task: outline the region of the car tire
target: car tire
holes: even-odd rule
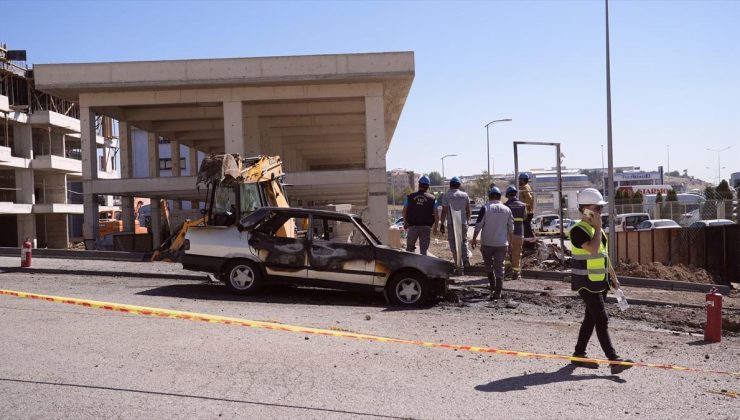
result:
[[[430,290],[430,285],[425,276],[415,271],[407,270],[394,274],[387,283],[384,291],[385,297],[389,304],[396,306],[414,306],[422,304],[427,300]]]
[[[227,264],[223,275],[223,279],[227,287],[231,292],[242,295],[247,295],[252,294],[259,290],[263,283],[263,275],[258,265],[250,261],[242,260],[236,260]]]

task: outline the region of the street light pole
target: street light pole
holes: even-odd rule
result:
[[[705,149],[709,151],[716,152],[717,154],[717,185],[718,187],[721,179],[721,177],[720,170],[721,172],[720,156],[721,152],[725,151],[731,148],[731,146],[721,149],[715,149],[707,148]]]
[[[605,0],[605,29],[606,51],[606,74],[607,118],[607,149],[608,171],[608,184],[604,191],[608,196],[609,218],[608,249],[608,253],[610,260],[617,261],[616,236],[615,228],[616,210],[614,196],[614,176],[613,155],[612,132],[611,86],[610,67],[610,52],[609,29],[609,1]]]
[[[441,157],[442,165],[442,176],[443,180],[445,179],[444,168],[444,159],[448,157],[454,157],[458,155],[454,154],[449,154]]]
[[[500,120],[496,120],[492,121],[485,125],[487,137],[487,166],[488,176],[492,176],[491,172],[490,161],[490,143],[489,130],[489,126],[495,123],[502,122],[510,122],[513,120],[511,119],[498,119]]]

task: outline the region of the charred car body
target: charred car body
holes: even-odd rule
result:
[[[284,282],[300,285],[383,292],[390,304],[415,305],[442,294],[446,291],[453,265],[441,259],[395,250],[383,245],[358,216],[330,211],[293,208],[262,207],[235,224],[216,229],[196,227],[190,229],[186,235],[185,254],[182,261],[184,269],[210,272],[222,279],[228,288],[237,294],[250,294],[257,291],[265,282]]]

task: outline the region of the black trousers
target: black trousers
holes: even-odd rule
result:
[[[599,293],[594,293],[583,289],[578,292],[586,306],[585,315],[581,325],[574,355],[585,355],[588,343],[595,328],[600,345],[605,355],[609,359],[614,359],[618,357],[611,341],[608,331],[608,316],[605,309],[605,299],[607,292]]]

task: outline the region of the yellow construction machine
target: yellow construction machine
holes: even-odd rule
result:
[[[181,259],[187,231],[194,226],[211,226],[218,229],[232,225],[261,207],[267,206],[278,207],[289,207],[283,184],[282,159],[278,156],[262,156],[243,158],[236,154],[210,155],[202,161],[195,186],[200,190],[201,186],[205,186],[205,206],[201,211],[202,217],[196,220],[187,220],[152,254],[151,261],[164,261],[175,262]],[[281,228],[280,236],[291,237],[295,230],[286,225]]]

